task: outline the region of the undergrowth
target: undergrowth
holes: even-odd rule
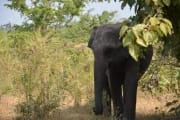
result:
[[[8,33],[3,31],[0,32],[2,36],[0,39],[0,58],[0,95],[12,92],[16,94],[20,94],[23,99],[17,106],[16,112],[18,113],[17,120],[42,120],[47,117],[54,110],[61,107],[65,99],[70,96],[73,98],[73,104],[79,106],[83,99],[90,103],[93,95],[93,55],[90,49],[86,47],[88,43],[82,43],[75,41],[65,40],[52,31],[47,33],[33,32],[24,32],[12,31]],[[156,63],[160,58],[153,59],[153,61],[149,69],[143,77],[139,84],[140,88],[146,91],[150,91],[152,93],[167,91],[179,93],[180,81],[180,72],[178,67],[173,67],[173,66]],[[169,111],[179,114],[179,106],[172,104],[172,109]]]

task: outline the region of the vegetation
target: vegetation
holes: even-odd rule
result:
[[[91,16],[89,13],[82,13],[81,10],[88,1],[89,0],[74,0],[70,1],[54,0],[31,0],[30,5],[29,6],[25,0],[9,0],[9,2],[6,6],[21,13],[27,20],[20,26],[5,26],[6,28],[0,30],[0,58],[0,96],[7,93],[22,94],[23,100],[18,104],[17,109],[18,115],[17,120],[43,120],[55,109],[62,106],[64,101],[69,97],[72,97],[74,104],[78,106],[84,98],[88,102],[90,102],[93,94],[93,56],[91,52],[86,46],[92,28],[97,25],[111,23],[112,19],[115,15],[115,12],[109,12],[105,11],[100,15]],[[179,28],[180,23],[178,23],[180,18],[176,11],[180,10],[180,3],[176,1],[166,0],[145,0],[145,2],[130,0],[121,0],[123,9],[127,4],[131,7],[135,6],[136,16],[130,17],[128,21],[124,22],[124,26],[119,34],[123,38],[124,46],[128,47],[131,54],[134,59],[138,59],[142,50],[149,45],[154,45],[155,51],[152,63],[149,69],[140,82],[140,88],[145,91],[148,91],[154,94],[166,92],[172,92],[177,94],[177,100],[171,102],[167,105],[172,113],[180,114],[178,98],[180,97],[180,65],[178,61],[179,57],[180,57]]]

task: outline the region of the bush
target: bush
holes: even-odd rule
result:
[[[13,31],[7,35],[8,43],[7,43],[6,47],[6,52],[7,53],[3,52],[2,56],[9,61],[7,62],[12,65],[6,66],[8,70],[2,70],[8,72],[11,77],[9,80],[13,83],[13,87],[16,91],[18,93],[22,94],[24,98],[22,102],[17,105],[17,112],[21,114],[16,118],[19,120],[43,120],[52,110],[56,109],[67,96],[67,93],[71,93],[70,94],[74,100],[74,104],[78,106],[81,102],[82,97],[87,100],[91,97],[91,94],[85,94],[92,92],[92,80],[89,78],[92,78],[92,65],[93,57],[90,50],[86,46],[84,43],[71,42],[63,41],[56,37],[51,36],[51,33],[44,35],[38,32],[35,33],[31,32],[25,32],[19,33]],[[9,60],[5,55],[8,54]],[[3,61],[2,65],[7,61]],[[3,41],[6,43],[7,41]]]

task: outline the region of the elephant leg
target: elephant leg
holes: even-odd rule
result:
[[[139,80],[140,78],[145,72],[148,68],[152,59],[153,54],[153,50],[152,46],[149,46],[147,50],[147,51],[144,52],[144,57],[140,58],[139,61],[140,64],[138,65],[140,66],[139,69]]]
[[[94,86],[95,102],[95,106],[93,110],[96,115],[102,115],[103,111],[103,107],[102,98],[103,90],[105,82],[107,79],[105,72],[106,67],[105,64],[104,60],[102,59],[98,59],[96,58],[94,62]]]
[[[104,107],[103,113],[104,115],[109,116],[111,115],[111,95],[109,87],[108,81],[105,82],[105,87],[103,97],[103,109]]]
[[[121,116],[123,112],[123,106],[122,95],[121,82],[119,78],[120,75],[119,75],[117,71],[114,71],[114,70],[110,68],[107,73],[109,86],[110,89],[113,102],[114,114],[116,118],[116,119],[121,117]]]
[[[123,86],[124,90],[123,89],[124,96],[123,94],[124,100],[124,109],[123,116],[128,120],[135,120],[136,108],[136,97],[137,93],[138,77],[138,72],[139,66],[138,68],[138,63],[133,60],[129,60],[131,61],[128,61],[126,68],[127,69],[126,72],[125,76],[124,87]]]

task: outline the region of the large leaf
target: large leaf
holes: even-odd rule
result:
[[[148,5],[149,6],[151,2],[151,0],[145,0],[146,5]]]
[[[123,25],[120,31],[120,38],[122,38],[124,36],[128,29],[128,26],[127,25]]]
[[[133,44],[132,43],[129,47],[129,52],[133,59],[137,61],[138,61],[139,53],[139,49],[137,45]]]
[[[160,26],[161,31],[163,32],[166,37],[168,33],[167,29],[167,25],[163,23],[161,23]]]
[[[132,42],[134,39],[134,34],[133,36],[132,31],[128,31],[128,32],[123,39],[122,43],[123,41],[123,46],[126,47],[132,44]]]
[[[147,31],[143,31],[143,37],[146,42],[146,45],[149,45],[153,40],[153,36],[151,32]]]
[[[151,17],[149,21],[150,21],[151,25],[158,25],[159,24],[159,20],[157,18],[153,17]]]
[[[163,0],[163,2],[166,6],[170,6],[171,2],[170,0]]]
[[[144,47],[147,47],[147,45],[146,41],[142,38],[137,38],[136,41],[137,44]]]
[[[153,44],[154,45],[158,42],[159,38],[158,34],[156,32],[150,31],[151,35],[152,35],[152,39],[153,41],[148,44]],[[159,29],[159,31],[160,31],[160,30]]]
[[[147,47],[147,43],[146,42],[143,38],[143,36],[142,32],[144,31],[145,25],[143,24],[138,24],[140,25],[136,25],[136,26],[132,28],[132,30],[136,38],[136,43],[140,45],[140,46]]]
[[[153,0],[154,4],[157,6],[163,6],[163,4],[161,0]]]
[[[173,27],[171,21],[167,20],[169,19],[163,18],[159,18],[159,20],[160,20],[166,24],[167,24],[171,32],[169,32],[169,33],[173,32],[171,30]]]
[[[159,27],[160,26],[153,26],[152,29],[152,31],[155,31],[152,33],[156,32],[159,37],[163,37],[164,35],[164,34]]]
[[[153,0],[154,4],[157,5],[158,5],[158,1],[160,0]]]
[[[172,25],[171,21],[165,18],[158,18],[161,20],[166,23],[170,26],[172,27]]]
[[[143,31],[144,27],[144,25],[140,24],[137,25],[132,28],[132,31],[137,39],[138,38],[141,36],[141,31]]]

